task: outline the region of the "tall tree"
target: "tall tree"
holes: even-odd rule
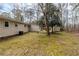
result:
[[[48,3],[43,4],[45,3],[39,3],[39,5],[41,9],[44,16],[45,23],[47,30],[47,35],[50,35],[49,29],[49,25],[48,16],[48,10],[49,8]]]
[[[53,25],[54,21],[52,21],[51,21],[51,19],[52,20],[59,17],[59,12],[60,12],[58,8],[53,4],[52,3],[48,3],[44,4],[42,3],[38,5],[42,8],[41,9],[45,20],[45,22],[47,29],[47,34],[49,35],[50,34],[49,29],[49,22],[50,20],[51,22],[52,26],[52,32],[53,30]]]
[[[24,22],[22,14],[22,12],[21,8],[19,4],[16,3],[14,4],[13,5],[12,13],[14,14],[14,18],[18,21]]]
[[[30,20],[29,23],[30,25],[34,16],[34,10],[32,8],[28,8],[30,9],[27,9],[25,13],[27,14],[25,14],[28,19]]]

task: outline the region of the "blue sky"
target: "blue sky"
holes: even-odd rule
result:
[[[1,3],[0,6],[0,8],[1,6],[0,11],[5,12],[9,12],[12,8],[10,4],[5,4]]]
[[[0,10],[3,12],[8,12],[12,10],[12,4],[10,3],[0,3],[0,8],[1,6]],[[31,3],[27,3],[28,7],[32,7],[32,4]]]

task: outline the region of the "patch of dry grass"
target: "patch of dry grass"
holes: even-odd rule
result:
[[[49,56],[53,55],[57,55],[55,56],[62,55],[79,55],[79,39],[78,41],[79,38],[74,36],[73,34],[68,33],[64,32],[60,32],[56,34],[51,35],[50,37],[46,36],[46,34],[44,33],[37,33],[31,32],[33,33],[28,33],[21,36],[18,36],[12,37],[0,42],[0,55],[34,55],[32,56],[39,55],[49,55],[47,56],[51,55]]]

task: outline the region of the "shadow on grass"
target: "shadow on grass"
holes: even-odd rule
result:
[[[0,38],[0,42],[11,40],[13,39],[11,38],[18,37],[20,36],[18,35],[14,35],[12,36],[4,37]]]
[[[22,35],[16,35],[5,37],[0,38],[0,42],[5,41],[11,40],[16,37],[17,38],[26,34],[27,34],[29,33],[25,33]],[[41,38],[48,37],[46,33],[47,32],[30,32],[33,33],[37,33],[37,35],[40,34],[38,37],[43,37]],[[62,33],[60,32],[53,32],[53,34],[51,32],[49,38],[51,35],[62,35]]]
[[[62,35],[62,32],[64,31],[54,31],[56,32],[51,33],[53,32],[50,32],[50,35]],[[47,33],[46,31],[42,31],[38,33],[44,34],[48,34]]]
[[[62,35],[62,33],[60,32],[54,32],[49,34],[56,35]]]
[[[16,37],[16,38],[24,35],[28,33],[25,33],[21,35],[15,34],[17,35],[15,35],[3,37],[0,38],[0,42],[11,40]]]

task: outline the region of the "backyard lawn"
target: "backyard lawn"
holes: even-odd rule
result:
[[[18,55],[22,55],[23,57],[23,55],[28,56],[26,55],[31,56],[38,56],[36,55],[40,56],[44,56],[42,55],[47,56],[45,55],[50,56],[56,56],[61,55],[59,56],[66,55],[64,56],[69,55],[67,56],[72,55],[79,55],[79,36],[77,35],[64,32],[59,32],[52,35],[49,37],[45,35],[47,34],[40,32],[42,33],[30,32],[32,33],[28,33],[20,36],[17,36],[5,39],[5,40],[0,41],[0,55],[11,55],[9,56],[13,55],[18,56]]]

